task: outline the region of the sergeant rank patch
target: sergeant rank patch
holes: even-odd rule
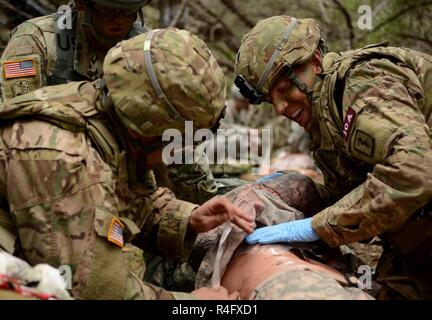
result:
[[[4,75],[5,79],[9,79],[21,77],[34,76],[36,75],[36,69],[35,64],[32,58],[16,60],[5,61],[3,64]]]
[[[114,217],[111,222],[108,230],[108,234],[107,239],[108,241],[113,243],[122,248],[124,247],[124,243],[123,234],[124,225],[119,219]]]
[[[373,156],[375,142],[373,137],[372,137],[366,133],[358,129],[355,133],[354,145],[354,149],[359,152],[369,157]]]

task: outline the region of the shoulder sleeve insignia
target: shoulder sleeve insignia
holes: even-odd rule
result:
[[[369,157],[372,157],[374,152],[375,142],[374,138],[372,137],[368,134],[360,130],[356,130],[355,132],[354,143],[354,149],[360,153]]]
[[[28,58],[26,59],[5,61],[3,64],[4,75],[5,79],[17,78],[20,77],[35,76],[36,74],[36,70],[35,63],[33,59],[34,58]]]
[[[12,87],[14,95],[15,96],[17,96],[25,94],[30,92],[33,91],[33,84],[31,81],[23,80],[17,80],[12,83]]]
[[[114,217],[111,222],[109,226],[107,239],[108,241],[113,243],[122,248],[124,247],[124,240],[123,235],[124,225],[118,218]]]
[[[349,107],[346,114],[343,125],[343,136],[345,141],[348,141],[349,133],[354,122],[356,116],[356,112],[350,107]]]

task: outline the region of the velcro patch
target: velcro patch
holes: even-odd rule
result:
[[[109,226],[107,239],[108,241],[113,243],[122,248],[124,247],[124,240],[123,236],[124,224],[117,218],[113,218]]]
[[[34,60],[31,58],[26,58],[28,59],[4,61],[3,65],[4,75],[5,79],[9,79],[21,77],[34,76],[36,75],[36,69]]]
[[[345,141],[348,141],[349,133],[354,122],[356,116],[356,112],[350,107],[349,107],[346,114],[344,121],[343,128],[343,136]]]
[[[24,94],[28,93],[33,90],[33,84],[31,81],[25,80],[14,80],[16,81],[12,82],[12,87],[14,95],[15,96],[23,95]]]
[[[372,157],[374,152],[375,141],[373,137],[372,137],[366,133],[360,130],[356,130],[355,134],[354,145],[354,149],[360,153],[361,153],[369,157]]]

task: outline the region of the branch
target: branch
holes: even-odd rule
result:
[[[427,38],[410,34],[406,33],[399,33],[396,35],[402,38],[411,38],[411,39],[423,42],[431,46],[432,48],[432,40]]]
[[[182,16],[185,10],[186,6],[188,2],[188,0],[182,0],[182,2],[179,9],[176,14],[176,15],[173,19],[169,25],[169,27],[175,27],[178,23]]]
[[[375,15],[380,12],[383,11],[383,10],[387,5],[390,1],[391,0],[383,0],[372,10],[372,14]]]
[[[26,3],[29,6],[34,10],[38,12],[38,15],[48,15],[51,11],[43,6],[43,5],[38,3],[37,1],[31,0],[27,0]],[[49,2],[47,5],[48,7],[52,5]],[[55,7],[54,10],[55,12]]]
[[[235,6],[232,0],[221,0],[221,1],[227,8],[231,9],[233,13],[237,15],[240,19],[242,21],[250,28],[253,28],[255,25],[255,23],[248,18],[244,13],[242,13],[240,9]]]
[[[353,31],[352,20],[350,15],[347,9],[343,6],[339,0],[333,0],[337,7],[341,12],[345,18],[345,20],[349,30],[349,41],[350,49],[353,48],[355,36]]]
[[[190,3],[191,7],[191,9],[193,9],[197,15],[201,17],[201,20],[208,20],[204,18],[206,17],[202,17],[200,10],[203,10],[218,23],[222,26],[227,35],[226,40],[227,45],[234,51],[237,52],[239,48],[239,42],[237,38],[226,23],[219,17],[214,13],[207,8],[199,1],[195,2],[194,1]]]
[[[329,23],[330,25],[330,20],[328,15],[324,6],[324,4],[323,0],[320,0],[318,4],[319,11],[320,11],[323,22],[328,25]]]
[[[13,5],[9,3],[5,0],[0,0],[0,4],[4,5],[7,8],[11,10],[28,19],[34,18],[33,17],[33,16],[17,8]]]
[[[198,1],[197,3],[199,7],[212,17],[219,23],[221,24],[221,25],[230,36],[233,40],[233,42],[234,46],[232,46],[234,51],[238,51],[239,47],[239,42],[236,35],[232,32],[231,28],[223,21],[221,17],[219,17],[209,9],[204,6],[201,2],[202,1]]]
[[[373,30],[357,39],[358,42],[363,40],[372,33],[373,33],[380,29],[387,24],[392,22],[401,16],[414,9],[429,5],[432,5],[432,1],[426,1],[419,4],[415,4],[402,9],[397,12],[392,16],[388,18],[376,26]]]

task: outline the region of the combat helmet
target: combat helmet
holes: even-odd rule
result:
[[[182,134],[185,130],[185,120],[193,121],[194,128],[211,128],[217,123],[225,107],[225,82],[224,73],[205,43],[196,36],[187,31],[174,28],[167,28],[154,30],[119,43],[107,53],[103,66],[104,74],[103,78],[116,114],[120,120],[134,135],[146,138],[162,136],[163,132],[168,129],[178,129]]]
[[[311,92],[304,82],[294,73],[292,67],[307,62],[314,54],[317,49],[321,50],[323,55],[327,50],[320,28],[314,19],[298,19],[288,16],[276,16],[261,21],[243,37],[241,45],[236,58],[235,69],[236,78],[235,83],[244,97],[252,104],[260,104],[271,89],[278,77],[283,73],[287,75],[299,89],[310,98]]]
[[[135,11],[141,8],[145,5],[151,2],[151,0],[86,0],[88,1],[108,7],[112,7],[112,8],[128,10],[130,11],[135,10]]]
[[[84,6],[84,12],[83,25],[92,35],[98,42],[102,44],[108,48],[110,48],[123,39],[107,39],[98,34],[93,25],[91,20],[93,9],[94,11],[95,6],[99,5],[106,10],[107,10],[106,14],[113,15],[115,12],[122,11],[126,14],[137,14],[140,18],[142,26],[144,26],[144,19],[143,14],[141,8],[151,2],[151,0],[83,0]]]

